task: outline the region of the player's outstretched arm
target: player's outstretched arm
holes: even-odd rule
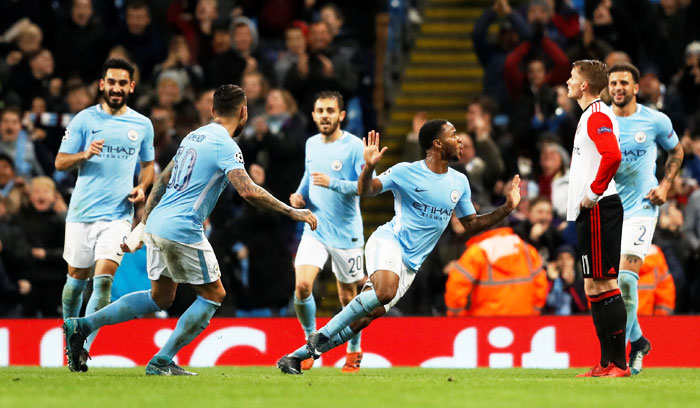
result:
[[[505,190],[506,203],[489,213],[481,215],[473,214],[459,219],[465,229],[468,237],[479,233],[498,223],[511,213],[518,205],[520,201],[520,192],[519,187],[520,179],[518,174],[513,179],[507,186]]]
[[[85,151],[73,154],[63,153],[58,153],[55,162],[55,168],[60,171],[66,171],[80,165],[94,156],[100,154],[104,144],[104,139],[92,141]]]
[[[165,192],[171,176],[174,165],[174,160],[172,160],[161,173],[155,182],[146,202],[142,223],[146,224],[148,217],[153,209],[157,206]]]
[[[382,185],[381,181],[373,176],[376,164],[379,162],[388,148],[386,147],[379,149],[379,133],[373,130],[371,130],[368,134],[367,138],[363,138],[364,147],[363,156],[365,161],[365,165],[358,180],[357,192],[361,196],[373,196],[379,194],[382,189]]]
[[[244,199],[257,207],[282,213],[296,221],[302,221],[308,223],[312,230],[316,230],[317,220],[314,214],[310,211],[306,209],[296,209],[289,206],[278,200],[263,188],[255,184],[244,169],[236,169],[231,171],[226,175],[233,186]]]
[[[668,151],[668,157],[665,166],[665,172],[663,180],[645,196],[654,205],[661,205],[665,203],[667,199],[667,195],[672,185],[673,181],[681,169],[684,156],[684,152],[679,142],[675,147]]]

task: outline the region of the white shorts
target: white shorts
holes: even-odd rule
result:
[[[76,268],[88,268],[93,266],[97,260],[108,259],[120,264],[123,256],[120,246],[129,234],[132,226],[130,220],[117,220],[115,221],[98,221],[90,223],[72,222],[66,222],[64,250],[63,257],[70,266]]]
[[[332,270],[338,281],[349,284],[354,283],[360,280],[364,277],[364,269],[363,248],[340,249],[328,247],[310,234],[303,234],[299,244],[294,264],[295,268],[304,265],[311,265],[322,269],[330,255],[332,262]]]
[[[650,248],[657,220],[657,217],[634,217],[623,220],[621,248],[621,255],[633,255],[638,257],[643,261]]]
[[[165,276],[178,283],[187,283],[195,285],[200,285],[218,281],[221,275],[219,265],[208,239],[196,244],[184,244],[169,240],[146,232],[144,242],[147,248],[147,272],[150,280],[158,280],[161,276]]]
[[[383,237],[376,237],[373,233],[368,240],[365,249],[368,275],[370,276],[378,270],[388,270],[395,273],[399,276],[399,286],[396,295],[389,303],[384,306],[387,312],[394,306],[409,289],[415,277],[417,271],[412,270],[405,265],[402,258],[403,252],[399,244],[396,240]],[[372,286],[371,280],[367,280],[367,285]]]

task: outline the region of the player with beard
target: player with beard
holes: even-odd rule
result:
[[[505,189],[506,203],[491,213],[477,216],[471,200],[471,192],[466,176],[448,167],[449,163],[458,160],[462,153],[461,142],[453,125],[444,119],[435,119],[424,123],[419,132],[419,142],[426,155],[424,160],[408,163],[399,163],[377,177],[373,177],[374,168],[388,148],[379,149],[379,135],[374,131],[370,131],[364,143],[363,155],[366,164],[358,181],[358,193],[362,196],[373,196],[390,189],[394,195],[396,214],[390,222],[379,227],[369,238],[366,245],[367,268],[369,278],[362,292],[322,328],[310,334],[305,345],[280,359],[277,365],[284,374],[301,374],[301,361],[311,357],[317,359],[325,352],[347,341],[358,333],[373,320],[382,316],[406,293],[422,263],[434,247],[454,212],[466,230],[467,234],[472,235],[487,229],[503,219],[517,206],[520,200],[519,181],[517,174]]]
[[[364,266],[363,247],[364,243],[363,228],[357,192],[357,181],[364,165],[362,141],[357,137],[340,129],[340,124],[345,117],[343,98],[339,92],[326,91],[317,94],[312,115],[320,133],[308,139],[306,143],[305,172],[297,191],[290,195],[290,204],[296,208],[307,207],[317,215],[319,227],[313,232],[307,226],[302,236],[295,259],[296,283],[294,297],[295,311],[307,338],[316,328],[316,306],[312,291],[314,281],[329,257],[332,261],[332,270],[336,277],[340,303],[345,307],[357,294],[357,287],[364,278]],[[353,373],[359,371],[362,355],[360,344],[360,332],[348,342],[346,361],[341,371]],[[302,369],[309,370],[315,361],[310,358],[302,361]]]
[[[650,343],[643,335],[637,319],[638,298],[637,289],[640,269],[651,246],[660,206],[666,202],[668,192],[681,167],[684,153],[670,120],[665,114],[648,108],[635,102],[639,87],[640,73],[636,67],[630,64],[618,64],[609,68],[608,85],[613,104],[612,109],[620,126],[620,147],[622,154],[622,161],[614,179],[622,202],[624,213],[622,228],[621,255],[618,283],[625,305],[627,317],[626,338],[631,344],[629,359],[631,374],[638,374],[642,368],[642,359],[651,349]],[[669,152],[665,167],[665,175],[660,183],[656,180],[655,173],[657,153],[657,144]]]
[[[240,134],[247,120],[246,96],[242,89],[234,85],[222,85],[215,90],[212,110],[213,122],[190,133],[183,140],[174,158],[162,172],[156,181],[146,203],[143,220],[131,233],[125,244],[120,245],[123,251],[137,250],[144,239],[147,246],[147,266],[152,285],[151,290],[131,293],[95,313],[79,319],[73,318],[65,320],[63,326],[69,365],[74,369],[78,368],[80,352],[87,335],[105,325],[116,324],[167,308],[172,304],[179,283],[190,283],[198,296],[194,302],[180,317],[174,330],[160,351],[146,365],[146,375],[196,375],[183,369],[172,360],[174,356],[208,326],[210,319],[219,307],[225,296],[218,263],[212,248],[204,234],[203,223],[213,209],[221,193],[230,182],[242,197],[257,207],[284,213],[292,219],[308,223],[312,230],[316,228],[317,219],[309,210],[293,208],[279,201],[251,180],[245,169],[242,153],[231,137]]]
[[[133,79],[134,67],[122,59],[109,59],[104,64],[99,86],[104,100],[99,104],[85,109],[77,114],[67,127],[55,163],[56,169],[62,171],[78,168],[78,178],[70,202],[66,223],[64,252],[63,256],[68,265],[68,277],[62,293],[63,318],[75,317],[79,315],[82,304],[83,292],[94,264],[93,291],[86,308],[87,315],[109,304],[113,277],[123,257],[119,246],[132,229],[133,204],[145,201],[145,192],[152,183],[154,176],[153,126],[149,119],[128,107],[127,102],[136,85]],[[87,371],[87,353],[96,333],[82,352],[80,364],[71,368]],[[139,185],[133,186],[134,174],[137,164],[140,164]]]

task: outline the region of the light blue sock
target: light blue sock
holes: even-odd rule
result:
[[[324,347],[319,350],[323,353],[334,348],[343,344],[348,341],[348,340],[359,336],[360,333],[356,333],[348,326],[342,329],[342,330],[331,337],[329,342],[326,343]],[[307,348],[306,345],[304,345],[292,353],[293,356],[304,360],[312,357]]]
[[[107,273],[103,275],[96,275],[93,279],[93,291],[87,304],[85,314],[86,316],[92,314],[105,307],[110,303],[111,295],[111,288],[113,281],[113,277]],[[92,344],[97,336],[98,330],[94,330],[87,338],[84,348],[88,351],[90,350]]]
[[[131,293],[120,298],[116,301],[103,308],[98,311],[79,320],[79,325],[83,333],[88,334],[102,326],[115,324],[134,319],[142,316],[146,314],[159,311],[160,309],[151,296],[151,290],[141,291]]]
[[[329,321],[324,327],[320,329],[321,333],[330,338],[351,323],[365,316],[381,305],[373,288],[362,292],[355,297],[352,301]]]
[[[360,352],[361,350],[361,332],[359,332],[351,338],[349,339],[346,351],[348,352],[346,353],[353,353]]]
[[[178,321],[175,329],[161,350],[154,356],[154,360],[162,364],[165,359],[171,360],[181,348],[187,345],[209,325],[211,318],[221,305],[221,304],[204,298],[198,295],[195,301],[181,316]]]
[[[299,300],[295,293],[294,298],[294,306],[298,320],[299,320],[307,338],[310,333],[316,330],[316,306],[314,298],[312,293],[307,299]]]
[[[628,270],[620,270],[619,272],[618,281],[622,297],[625,305],[627,318],[626,331],[626,341],[636,341],[642,336],[642,332],[638,322],[637,314],[638,306],[638,281],[639,277],[635,272]]]
[[[78,317],[79,315],[82,304],[82,297],[83,291],[87,283],[87,280],[82,280],[73,278],[68,275],[62,291],[62,304],[63,320],[72,317]]]

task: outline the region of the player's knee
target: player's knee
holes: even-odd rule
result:
[[[295,287],[297,298],[301,300],[303,299],[307,299],[311,294],[312,292],[313,284],[314,283],[310,282],[301,281],[296,283],[296,289]]]
[[[381,288],[375,288],[376,295],[379,301],[382,305],[385,305],[392,301],[396,295],[397,288],[389,287],[385,287]]]
[[[153,300],[156,304],[161,310],[165,310],[171,306],[174,300],[174,295],[164,294],[165,293],[152,292],[151,296]]]
[[[223,287],[219,287],[211,293],[211,300],[217,303],[222,303],[226,296],[226,292],[224,288]]]

